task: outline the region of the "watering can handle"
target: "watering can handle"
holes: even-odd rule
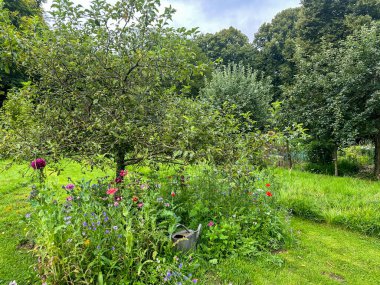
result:
[[[201,230],[202,226],[202,224],[199,224],[199,225],[196,232],[196,240],[198,240]]]
[[[191,232],[187,227],[182,224],[177,224],[176,228],[177,226],[177,228],[181,226],[181,227],[185,228],[186,231],[190,233]]]

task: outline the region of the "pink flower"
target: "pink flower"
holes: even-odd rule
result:
[[[32,161],[30,165],[32,168],[36,170],[37,169],[43,169],[46,165],[46,161],[42,158],[37,158],[37,159]]]
[[[128,171],[126,170],[121,170],[119,173],[120,176],[123,177],[127,175],[128,173]]]
[[[166,207],[170,207],[170,204],[169,203],[165,203],[164,206]]]
[[[173,190],[171,193],[172,198],[173,197],[177,196],[176,195],[176,194]]]
[[[109,195],[111,195],[117,192],[118,190],[118,188],[112,188],[108,189],[106,193]]]
[[[119,202],[122,201],[123,197],[122,199],[122,196],[115,196],[115,200]]]
[[[74,198],[71,196],[69,196],[65,199],[68,201],[72,201]]]
[[[116,207],[120,205],[119,204],[116,200],[116,202],[114,202],[114,206]]]
[[[210,221],[207,225],[210,227],[214,226],[216,224],[212,221]]]
[[[136,206],[138,206],[138,208],[142,208],[144,204],[145,203],[140,203]]]
[[[73,190],[75,186],[74,184],[70,183],[71,184],[67,184],[65,187],[66,190]]]

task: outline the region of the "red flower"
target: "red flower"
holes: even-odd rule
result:
[[[118,188],[112,188],[108,189],[106,193],[109,195],[111,195],[117,192],[118,190]]]
[[[171,193],[172,198],[173,197],[177,196],[176,195],[176,194],[173,190]]]
[[[270,197],[272,196],[272,193],[269,191],[267,191],[266,194],[269,198]]]
[[[121,170],[119,174],[122,178],[123,177],[127,175],[128,173],[128,171],[126,170]]]
[[[272,185],[268,183],[264,186],[269,187]]]
[[[134,202],[136,202],[140,199],[136,196],[133,196],[132,201]]]

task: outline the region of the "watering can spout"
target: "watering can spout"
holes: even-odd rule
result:
[[[196,240],[200,239],[199,238],[202,226],[202,224],[199,224],[199,225],[196,232]]]

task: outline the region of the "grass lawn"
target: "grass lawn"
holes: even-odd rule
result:
[[[292,223],[298,243],[295,247],[279,253],[274,261],[259,260],[254,262],[240,259],[230,259],[211,269],[203,284],[243,284],[247,285],[252,284],[294,285],[307,284],[356,284],[360,285],[373,284],[379,284],[380,276],[380,240],[372,237],[368,237],[329,225],[316,223],[295,218]]]
[[[281,284],[379,284],[380,276],[380,240],[330,225],[315,223],[295,218],[292,222],[297,242],[293,248],[278,253],[273,257],[263,256],[255,261],[236,258],[226,260],[217,265],[209,265],[204,276],[199,278],[201,284]],[[375,201],[379,200],[380,183],[347,178],[338,178],[284,170],[277,170],[279,182],[283,183],[280,199],[283,204],[290,206],[304,205],[302,211],[294,213],[313,219],[325,220],[330,223],[341,224],[356,230],[362,230],[354,227],[368,221],[366,228],[379,226],[380,214],[375,211],[376,207]],[[1,213],[0,220],[0,285],[8,285],[10,281],[15,280],[21,285],[25,285],[33,259],[24,248],[17,248],[25,233],[21,222],[29,208],[27,200],[30,190],[32,170],[27,165],[14,167],[0,173],[0,209]],[[61,185],[66,184],[68,175],[74,180],[84,177],[89,178],[113,174],[97,170],[93,172],[86,172],[76,163],[65,163],[64,170],[60,176],[50,176],[49,181]],[[339,223],[337,217],[345,217],[345,223]],[[5,166],[7,162],[0,162],[0,169]],[[347,219],[355,216],[357,220]],[[363,216],[359,213],[363,209]]]
[[[279,199],[282,204],[292,211],[294,215],[317,221],[324,221],[328,223],[338,225],[373,236],[380,237],[380,213],[379,209],[380,201],[380,182],[359,179],[346,177],[334,177],[330,176],[297,171],[291,171],[283,169],[276,169],[276,173],[279,181],[281,190]]]

